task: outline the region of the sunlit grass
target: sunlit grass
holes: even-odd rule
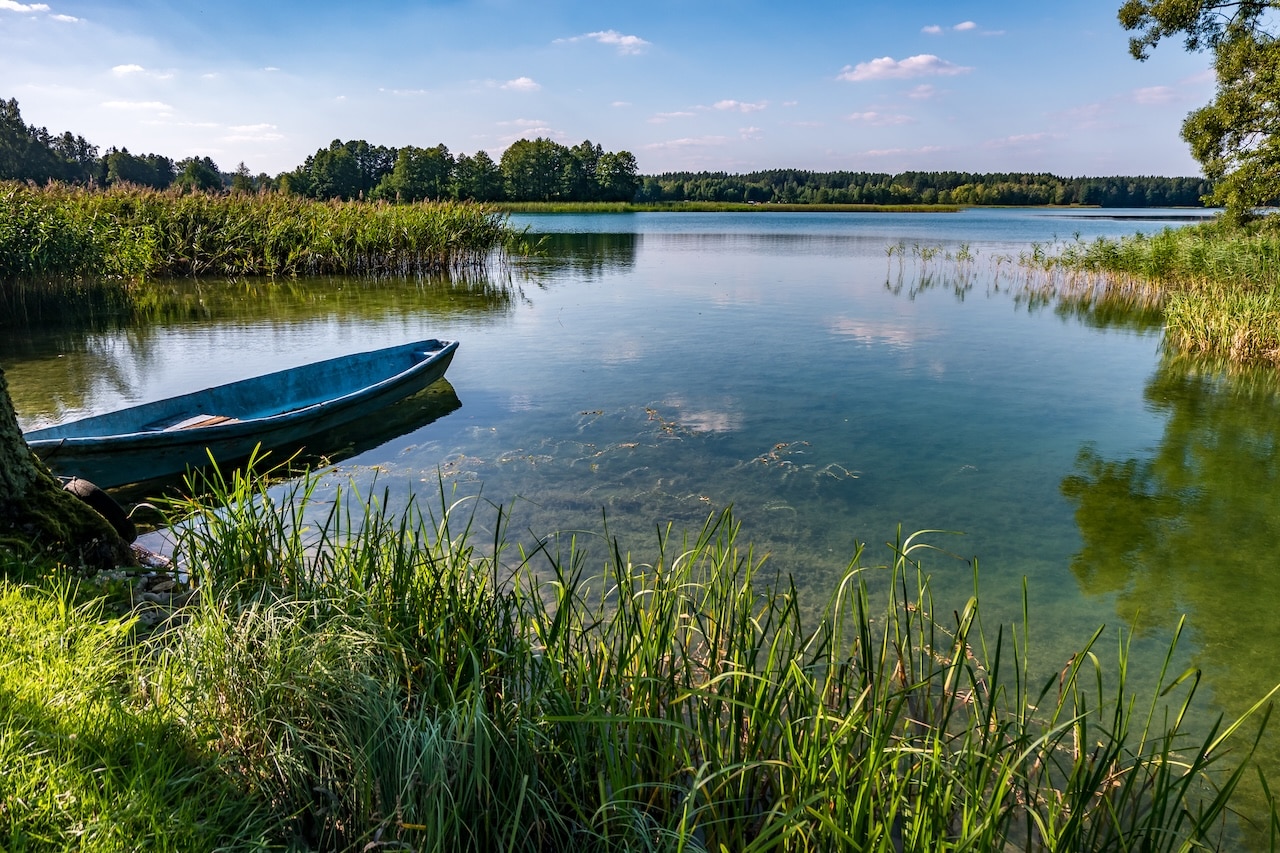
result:
[[[1232,229],[1217,223],[1165,230],[1155,234],[1072,243],[1029,260],[1033,265],[1089,271],[1126,279],[1137,277],[1156,287],[1165,319],[1166,341],[1175,351],[1227,359],[1236,363],[1255,362],[1280,363],[1280,227],[1269,216],[1245,229]]]
[[[0,311],[9,316],[44,313],[45,304],[64,306],[123,292],[118,283],[150,278],[328,275],[402,275],[479,266],[514,238],[503,214],[482,205],[448,202],[399,205],[363,202],[322,202],[281,194],[212,194],[159,191],[130,187],[95,190],[54,185],[42,188],[0,183]]]
[[[790,583],[771,576],[727,512],[685,537],[663,531],[647,564],[611,549],[590,558],[582,539],[548,540],[526,551],[508,552],[499,522],[492,541],[477,542],[474,511],[441,492],[438,511],[388,510],[387,501],[316,495],[314,478],[276,487],[238,476],[210,483],[213,499],[175,506],[180,551],[203,595],[183,629],[156,643],[150,700],[185,731],[209,745],[281,820],[278,832],[330,850],[396,843],[419,849],[530,850],[806,850],[1179,849],[1218,838],[1253,743],[1236,722],[1193,736],[1186,724],[1199,674],[1164,670],[1154,693],[1142,700],[1126,684],[1128,653],[1123,636],[1108,666],[1097,633],[1056,673],[1031,671],[1028,625],[983,630],[977,598],[935,609],[922,560],[933,552],[920,536],[897,542],[880,565],[856,553],[820,616],[805,617]]]

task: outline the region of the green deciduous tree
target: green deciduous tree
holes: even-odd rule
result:
[[[447,196],[450,191],[451,176],[454,168],[454,159],[445,145],[441,144],[427,149],[410,146],[399,149],[392,170],[380,180],[373,194],[375,198],[412,202],[427,200],[438,200]]]
[[[206,156],[201,158],[197,157],[188,158],[178,162],[176,168],[178,173],[174,181],[176,185],[188,190],[211,191],[222,190],[223,184],[220,171],[212,159]]]
[[[481,150],[473,156],[461,155],[457,158],[454,168],[452,194],[456,199],[483,202],[495,201],[503,198],[503,176],[500,168],[485,151]]]
[[[1255,207],[1280,199],[1280,45],[1273,31],[1280,0],[1128,0],[1119,9],[1120,24],[1132,33],[1129,50],[1136,59],[1147,59],[1151,48],[1167,37],[1181,36],[1188,51],[1212,51],[1217,82],[1216,97],[1207,105],[1190,113],[1182,126],[1182,136],[1214,185],[1211,201],[1225,206],[1227,219],[1236,223],[1248,218]]]

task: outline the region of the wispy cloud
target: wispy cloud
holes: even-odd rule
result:
[[[268,73],[273,73],[281,71],[280,67],[272,66],[265,66],[262,70]]]
[[[543,87],[531,78],[526,76],[522,76],[506,82],[498,87],[504,90],[526,92],[538,91]]]
[[[935,24],[922,27],[921,32],[928,35],[941,35],[948,31],[961,33],[972,32],[987,36],[995,36],[1004,35],[1004,30],[982,30],[976,22],[968,20],[946,27]]]
[[[837,79],[852,82],[861,82],[886,79],[907,79],[928,76],[954,76],[971,72],[972,68],[957,65],[932,54],[921,54],[898,60],[887,56],[843,68]]]
[[[761,138],[763,133],[762,128],[751,126],[747,127],[739,128],[739,135],[745,140],[757,140]]]
[[[104,102],[100,105],[106,108],[130,111],[166,111],[173,110],[171,106],[162,102],[156,101],[131,101],[114,100]]]
[[[938,94],[938,90],[933,86],[929,84],[920,84],[907,93],[907,97],[916,100],[925,100],[930,99]]]
[[[865,111],[851,114],[846,116],[846,120],[867,124],[873,126],[889,126],[911,123],[915,120],[910,116],[902,114],[887,114],[875,111]]]
[[[1179,99],[1178,92],[1170,86],[1154,86],[1137,89],[1132,94],[1133,99],[1136,103],[1144,105],[1159,105],[1172,103]]]
[[[50,12],[50,7],[46,4],[41,3],[27,4],[19,3],[12,0],[0,0],[0,10],[9,11],[26,14]]]
[[[272,124],[263,123],[259,124],[232,126],[228,128],[232,133],[223,137],[223,141],[230,142],[258,142],[277,141],[285,138],[284,134],[280,133],[276,125]]]
[[[729,141],[728,137],[720,136],[703,136],[701,137],[689,137],[648,144],[645,148],[651,150],[679,150],[691,148],[722,146]]]
[[[388,94],[399,96],[420,96],[430,94],[430,90],[424,89],[389,89],[380,87],[378,91]]]
[[[745,113],[760,111],[767,107],[767,102],[751,103],[728,99],[716,102],[713,106],[714,109],[724,111],[735,111]]]
[[[611,104],[612,107],[619,108],[624,108],[632,106],[631,102],[618,100],[620,101],[613,101]]]
[[[1035,132],[1037,133],[1019,134],[988,141],[984,143],[984,147],[991,148],[1003,148],[1022,147],[1035,144],[1053,138],[1052,134],[1045,132]]]
[[[693,117],[695,113],[687,111],[674,111],[670,112],[657,113],[648,119],[649,123],[661,124],[673,119]]]
[[[592,32],[567,38],[557,39],[553,43],[573,43],[583,41],[595,41],[601,44],[616,47],[618,53],[624,55],[636,55],[644,52],[652,44],[641,37],[633,35],[625,35],[615,30],[609,30]]]
[[[922,147],[912,148],[874,149],[862,152],[862,156],[875,157],[882,157],[902,155],[909,155],[934,153],[946,150],[943,146],[923,146]]]
[[[166,80],[170,79],[174,76],[171,72],[165,73],[149,71],[140,65],[134,64],[120,64],[112,67],[112,74],[118,77],[124,78],[136,75],[144,76],[160,80]]]

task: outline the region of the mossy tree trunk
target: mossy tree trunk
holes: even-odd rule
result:
[[[0,368],[0,547],[27,557],[42,555],[75,568],[94,570],[114,567],[134,562],[130,548],[101,515],[63,488],[32,453],[22,436],[4,375]]]

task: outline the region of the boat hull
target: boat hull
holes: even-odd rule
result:
[[[242,461],[257,449],[298,449],[309,437],[366,416],[418,392],[444,376],[458,344],[430,340],[318,362],[23,434],[31,448],[57,474],[85,478],[105,488],[182,473],[187,469]]]

